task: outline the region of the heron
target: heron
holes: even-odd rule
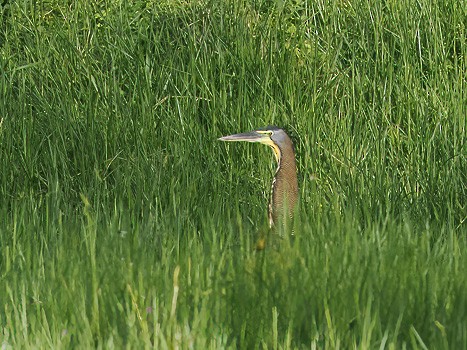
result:
[[[280,222],[284,223],[293,217],[294,209],[298,201],[298,186],[296,165],[294,147],[291,139],[284,130],[275,126],[269,126],[248,132],[235,134],[219,138],[220,141],[242,141],[260,143],[271,146],[277,162],[277,169],[272,181],[271,192],[268,209],[269,227],[272,228]]]

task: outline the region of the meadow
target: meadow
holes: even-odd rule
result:
[[[467,2],[463,0],[409,0],[253,1],[215,0],[2,1],[0,28],[0,343],[2,349],[128,348],[183,349],[463,349],[467,348]],[[284,127],[294,140],[299,174],[300,198],[293,237],[276,238],[262,251],[254,251],[257,234],[266,224],[270,182],[276,166],[271,150],[262,145],[217,142],[218,137],[268,125]]]

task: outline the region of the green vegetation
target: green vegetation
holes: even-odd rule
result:
[[[346,1],[201,1],[52,1],[4,1],[0,26],[0,338],[2,349],[55,348],[189,348],[436,349],[465,349],[467,345],[467,20],[467,2],[458,0]],[[301,204],[293,238],[286,237],[260,253],[254,251],[256,232],[266,224],[266,210],[274,159],[268,147],[246,144],[226,144],[216,141],[217,137],[270,124],[286,127],[295,141],[300,178]]]

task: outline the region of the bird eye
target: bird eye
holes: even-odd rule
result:
[[[256,132],[259,132],[257,133],[264,134],[270,136],[271,136],[275,133],[271,130],[261,130]]]

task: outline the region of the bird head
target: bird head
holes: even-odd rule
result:
[[[244,141],[248,142],[261,143],[269,146],[273,149],[277,162],[279,162],[281,158],[281,149],[287,139],[289,139],[285,131],[275,126],[270,126],[258,129],[248,132],[235,134],[222,137],[217,140],[224,141]]]

